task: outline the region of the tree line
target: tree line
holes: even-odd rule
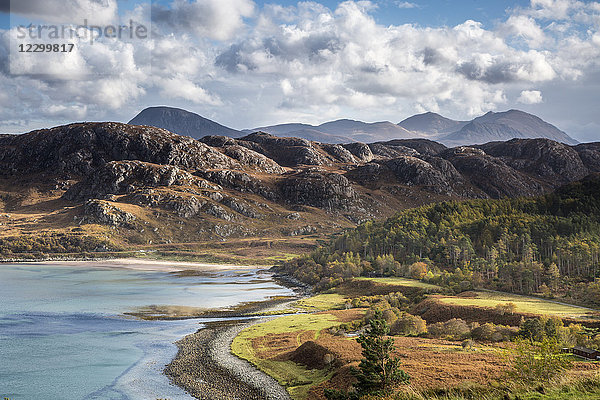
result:
[[[480,287],[525,294],[539,293],[546,296],[564,297],[600,306],[600,175],[595,175],[564,187],[551,194],[534,198],[458,201],[443,202],[403,211],[384,221],[368,221],[353,229],[347,230],[310,254],[285,263],[281,268],[301,281],[323,289],[334,286],[354,276],[404,276],[428,281],[459,291]]]

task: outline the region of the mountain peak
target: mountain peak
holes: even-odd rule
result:
[[[515,138],[527,139],[542,138],[548,139],[567,144],[576,144],[577,142],[567,134],[551,124],[532,114],[516,109],[512,109],[504,112],[494,112],[490,111],[483,115],[474,119],[459,130],[439,139],[441,142],[447,145],[452,145],[481,144],[494,141],[506,141]]]
[[[431,135],[447,134],[458,130],[468,123],[465,121],[456,121],[445,117],[439,114],[430,111],[412,116],[400,122],[398,125],[410,131],[414,132],[425,133]]]
[[[216,135],[234,137],[239,137],[243,133],[217,123],[192,112],[177,108],[165,106],[153,106],[143,110],[128,123],[131,125],[143,125],[152,126],[165,129],[178,134],[195,138],[199,138],[210,135]]]

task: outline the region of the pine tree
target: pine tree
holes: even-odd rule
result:
[[[353,372],[358,382],[354,385],[359,395],[375,393],[386,393],[390,391],[395,383],[408,383],[410,378],[409,375],[399,368],[400,364],[399,358],[391,356],[394,346],[393,339],[384,337],[389,333],[389,327],[383,316],[382,311],[376,311],[365,334],[363,334],[356,340],[361,344],[363,358],[360,363],[359,368]]]

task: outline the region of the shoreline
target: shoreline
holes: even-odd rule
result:
[[[207,272],[231,270],[250,270],[267,269],[272,266],[248,265],[224,264],[219,264],[196,262],[158,260],[131,258],[118,258],[114,259],[66,260],[14,260],[0,262],[0,268],[4,265],[14,264],[27,265],[78,266],[93,268],[108,268],[127,269],[145,271],[168,272],[199,271]]]
[[[196,332],[188,335],[176,342],[178,349],[177,356],[164,368],[164,373],[172,383],[178,386],[197,399],[212,399],[287,400],[291,399],[285,388],[278,383],[275,379],[263,372],[247,361],[239,358],[231,353],[231,344],[240,331],[250,326],[279,317],[278,315],[257,317],[252,319],[236,319],[206,322],[203,327]],[[262,313],[284,307],[293,301],[285,301],[274,306],[270,304],[262,304],[260,309]]]

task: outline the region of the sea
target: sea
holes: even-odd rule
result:
[[[163,373],[164,368],[177,354],[176,341],[202,327],[202,319],[144,321],[125,315],[150,305],[219,308],[247,302],[264,300],[274,296],[294,295],[291,290],[277,284],[268,271],[258,269],[224,270],[189,276],[160,271],[118,268],[104,268],[86,264],[70,265],[32,264],[0,264],[0,399],[21,400],[66,400],[85,399],[154,400],[158,399],[189,400],[194,399],[179,387],[172,385]]]

